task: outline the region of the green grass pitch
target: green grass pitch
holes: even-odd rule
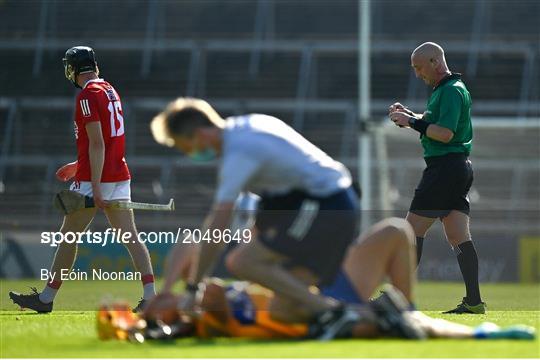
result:
[[[65,284],[55,303],[55,313],[42,315],[27,311],[21,312],[12,304],[7,295],[9,290],[26,291],[29,286],[37,286],[39,290],[42,285],[35,280],[21,281],[0,281],[0,357],[34,357],[47,358],[70,357],[97,358],[101,357],[114,358],[178,357],[187,358],[202,357],[221,358],[262,357],[270,358],[289,357],[308,357],[321,358],[328,357],[415,358],[419,357],[442,358],[456,357],[479,358],[491,357],[508,358],[540,358],[540,341],[435,340],[419,341],[393,340],[342,340],[323,343],[312,341],[253,341],[241,339],[222,339],[208,340],[184,339],[166,343],[147,343],[140,345],[116,341],[101,341],[96,338],[94,311],[105,293],[115,298],[124,298],[135,304],[140,292],[137,282],[70,282]],[[540,285],[488,284],[482,286],[483,295],[490,311],[485,315],[443,315],[439,312],[455,306],[462,296],[462,283],[420,283],[417,291],[418,307],[431,315],[470,325],[475,325],[485,321],[491,321],[503,326],[518,323],[526,324],[540,329]]]

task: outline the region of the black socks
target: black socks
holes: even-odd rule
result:
[[[417,263],[417,267],[419,263],[422,255],[423,244],[424,238],[422,237],[418,237],[417,235],[416,240],[416,245]]]
[[[455,249],[457,253],[457,259],[462,274],[466,289],[466,303],[470,305],[478,305],[481,301],[479,288],[478,271],[478,257],[472,241],[467,241],[458,245]]]

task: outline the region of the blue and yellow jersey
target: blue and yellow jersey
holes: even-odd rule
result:
[[[270,300],[272,299],[272,292],[257,285],[238,282],[234,282],[226,287],[225,292],[228,305],[231,311],[231,316],[227,316],[226,322],[220,321],[210,313],[205,312],[197,322],[197,335],[201,337],[223,336],[252,338],[259,339],[288,338],[298,338],[307,335],[307,325],[303,324],[286,324],[271,319],[268,309]]]

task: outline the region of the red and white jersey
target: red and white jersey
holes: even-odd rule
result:
[[[124,120],[120,98],[117,92],[109,83],[102,79],[89,80],[83,89],[77,96],[75,116],[75,133],[78,155],[77,171],[75,177],[75,181],[91,181],[91,168],[89,158],[89,142],[86,126],[89,122],[100,121],[105,147],[105,154],[101,182],[117,182],[130,179],[130,174],[125,159],[125,147]]]

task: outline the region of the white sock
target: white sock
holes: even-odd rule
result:
[[[156,295],[155,288],[155,284],[154,282],[150,282],[143,285],[143,299],[147,300],[151,298]]]
[[[53,302],[56,295],[59,289],[50,288],[47,284],[41,293],[40,292],[39,299],[40,301],[47,304]]]

